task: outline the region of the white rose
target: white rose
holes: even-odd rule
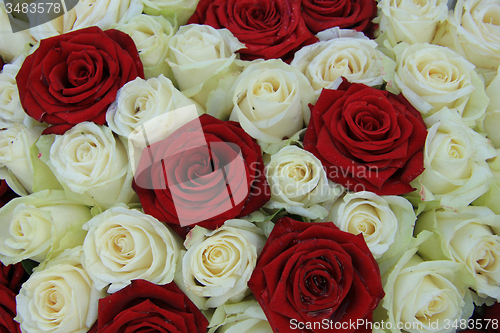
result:
[[[0,128],[5,128],[9,126],[13,123],[22,123],[27,116],[21,105],[18,89],[16,81],[16,76],[25,58],[21,56],[17,58],[15,62],[11,64],[5,64],[2,71],[0,73]]]
[[[488,191],[473,202],[472,204],[476,206],[485,206],[491,209],[496,214],[500,214],[500,207],[497,202],[500,202],[500,159],[497,154],[500,154],[500,149],[496,149],[497,156],[487,161],[489,167],[493,174],[493,180],[491,183],[491,187]]]
[[[12,28],[6,9],[4,1],[0,0],[0,57],[2,57],[5,62],[10,62],[19,56],[25,49],[30,47],[29,44],[35,44],[36,42],[30,34],[28,28],[29,28],[28,23],[15,18],[13,21],[14,26]]]
[[[445,47],[426,44],[414,44],[407,47],[403,44],[398,45],[395,49],[397,60],[397,71],[395,77],[395,83],[409,102],[424,115],[435,113],[445,107],[456,110],[468,125],[473,127],[483,119],[488,100],[484,92],[484,84],[474,70],[475,66],[457,53]]]
[[[34,177],[33,164],[30,151],[32,146],[34,145],[40,136],[43,128],[36,128],[30,129],[22,124],[14,123],[8,128],[0,130],[0,178],[6,179],[9,185],[18,195],[26,195],[33,192]]]
[[[264,208],[275,209],[283,208],[289,213],[303,216],[312,219],[324,218],[328,214],[328,210],[319,204],[324,203],[333,203],[343,192],[343,188],[328,180],[326,173],[320,161],[314,155],[307,151],[296,146],[286,146],[277,153],[271,156],[271,160],[267,165],[265,170],[267,180],[271,189],[271,199],[265,204]]]
[[[252,223],[241,220],[227,220],[224,225],[215,230],[210,230],[196,226],[189,233],[184,244],[188,251],[183,258],[182,269],[182,281],[177,282],[195,304],[201,309],[213,308],[218,307],[229,301],[233,303],[239,302],[250,293],[247,284],[255,267],[257,258],[265,243],[266,239],[261,230]]]
[[[487,108],[484,123],[484,130],[487,134],[487,136],[492,142],[495,148],[500,148],[500,131],[498,130],[500,127],[500,94],[498,93],[500,90],[500,66],[496,76],[488,86],[487,85],[486,92],[487,96],[490,98],[490,102]]]
[[[381,0],[378,2],[379,14],[376,20],[379,24],[381,33],[385,33],[390,45],[394,46],[400,42],[404,42],[409,44],[422,43],[430,43],[433,39],[436,33],[438,27],[438,23],[443,22],[447,19],[448,11],[447,0],[421,0],[417,1],[409,0]]]
[[[53,136],[42,136],[37,144],[40,149],[42,159],[49,166],[65,189],[69,197],[81,200],[87,204],[96,205],[106,209],[117,203],[129,203],[133,198],[135,194],[131,187],[133,175],[131,166],[128,161],[128,155],[124,144],[112,134],[111,129],[88,122],[81,122],[61,135]]]
[[[218,94],[224,97],[237,76],[242,70],[244,62],[239,60],[239,56],[234,52],[245,47],[228,29],[216,29],[210,26],[193,24],[181,27],[169,42],[170,54],[167,60],[181,91],[188,97],[192,98],[205,107],[211,106],[208,113],[218,118],[226,120],[233,104],[221,105],[224,100],[211,95]]]
[[[340,230],[354,234],[362,234],[368,247],[376,259],[381,258],[387,252],[387,257],[400,251],[402,246],[406,246],[412,237],[416,216],[414,212],[412,204],[405,198],[398,196],[379,196],[371,192],[363,191],[353,193],[347,193],[342,200],[338,200],[334,203],[329,215],[323,220],[328,221],[333,221]]]
[[[170,78],[171,74],[168,64],[165,61],[168,54],[168,42],[177,30],[176,26],[162,16],[152,16],[142,14],[134,17],[126,23],[114,26],[114,28],[127,33],[133,40],[138,50],[141,61],[144,67],[145,78],[157,77],[162,74]]]
[[[210,321],[208,333],[274,333],[268,321],[264,312],[257,301],[252,297],[241,302],[233,304],[229,303],[226,303],[216,309]]]
[[[495,0],[457,0],[455,7],[454,12],[449,14],[448,21],[443,27],[441,34],[436,39],[434,43],[449,47],[461,54],[478,67],[483,69],[487,72],[496,72],[500,64],[500,3]]]
[[[458,115],[454,112],[446,108],[425,119],[428,128],[428,133],[424,149],[424,172],[411,183],[420,195],[422,201],[439,201],[441,206],[448,209],[459,209],[466,206],[483,194],[488,191],[493,176],[485,160],[496,156],[496,152],[487,139],[463,124]]]
[[[86,28],[92,26],[97,26],[103,30],[106,30],[119,23],[127,21],[136,16],[141,14],[143,10],[143,3],[139,0],[79,0],[75,7],[66,13],[54,19],[46,17],[37,12],[31,16],[27,14],[30,19],[30,34],[38,41],[50,37],[66,33],[70,31]]]
[[[391,59],[375,48],[378,46],[375,41],[369,39],[361,33],[348,30],[337,29],[337,33],[339,37],[327,40],[320,40],[319,42],[305,46],[295,53],[291,66],[295,67],[301,71],[309,81],[318,97],[323,88],[330,89],[336,89],[338,85],[341,81],[337,80],[341,77],[345,77],[349,82],[360,83],[370,86],[380,86],[384,83],[383,74],[389,71],[394,71],[395,65]]]
[[[59,256],[45,263],[43,269],[37,269],[23,285],[16,298],[17,308],[17,316],[15,320],[20,322],[22,332],[39,333],[85,333],[91,328],[97,318],[98,299],[105,297],[105,293],[96,290],[90,278],[83,268],[81,262],[81,246],[66,251]]]
[[[457,212],[442,210],[425,212],[419,215],[415,230],[416,234],[423,230],[433,231],[433,236],[428,243],[423,243],[419,248],[419,253],[430,260],[449,259],[466,265],[468,270],[474,277],[475,284],[473,288],[481,298],[491,297],[500,302],[500,237],[498,233],[500,229],[500,215],[496,215],[488,207],[480,207],[468,206]]]
[[[113,207],[91,219],[83,227],[88,232],[83,245],[83,266],[99,290],[103,289],[109,285],[108,293],[113,293],[127,286],[135,279],[143,279],[156,284],[168,284],[173,280],[177,265],[181,257],[181,239],[169,228],[154,218],[138,211],[129,209],[125,205]]]
[[[308,124],[310,117],[309,103],[315,102],[315,94],[308,80],[300,71],[278,59],[263,61],[257,61],[248,66],[238,77],[234,85],[232,97],[234,107],[229,120],[238,121],[243,129],[252,137],[264,143],[278,143],[292,136]]]
[[[0,209],[0,260],[6,265],[16,263],[26,259],[30,259],[40,262],[48,258],[56,256],[68,248],[83,244],[86,232],[80,227],[91,218],[90,208],[67,199],[62,191],[42,191],[25,197],[15,198]]]
[[[455,332],[456,328],[451,327],[448,323],[458,322],[462,319],[468,319],[473,312],[473,302],[463,278],[461,264],[447,260],[423,261],[416,253],[416,248],[407,251],[383,279],[385,297],[375,312],[374,321],[384,320],[386,327],[392,324],[391,332],[396,333],[403,332],[397,327],[404,327],[404,331],[412,333],[445,332]],[[385,316],[379,314],[384,312]]]
[[[190,17],[194,13],[199,0],[141,0],[144,5],[144,13],[151,15],[161,15],[167,17],[175,17],[179,25],[185,25]]]
[[[170,80],[162,75],[157,78],[152,78],[145,80],[138,78],[125,84],[117,93],[116,101],[111,104],[106,114],[106,120],[112,131],[124,137],[128,137],[131,134],[138,128],[145,125],[148,121],[156,122],[155,118],[162,116],[169,112],[186,106],[195,104],[194,101],[184,96],[180,91],[175,88]],[[198,115],[203,113],[202,108],[197,104]]]

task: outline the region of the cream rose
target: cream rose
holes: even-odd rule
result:
[[[462,319],[468,319],[473,312],[473,302],[462,275],[463,269],[460,264],[447,260],[425,261],[415,254],[416,248],[406,251],[397,263],[383,279],[385,296],[374,317],[374,321],[384,320],[387,326],[392,325],[391,332],[396,333],[403,332],[397,327],[404,327],[404,331],[412,333],[445,332],[456,332],[454,328],[448,323],[458,322]]]
[[[2,71],[0,73],[0,128],[5,128],[9,126],[13,123],[22,123],[27,116],[22,107],[20,101],[18,89],[16,81],[16,76],[24,60],[23,56],[17,58],[15,62],[11,64],[5,64]]]
[[[82,266],[81,261],[82,251],[80,246],[66,251],[59,256],[43,264],[43,269],[38,268],[23,285],[16,298],[17,310],[17,316],[15,320],[19,322],[23,332],[38,333],[85,333],[91,328],[97,318],[97,312],[98,300],[106,296],[104,292],[96,290],[89,276]]]
[[[266,239],[261,230],[252,223],[241,220],[227,220],[224,225],[215,230],[210,230],[196,226],[189,233],[184,244],[188,251],[183,258],[182,269],[182,278],[177,284],[181,286],[193,302],[201,309],[205,309],[219,307],[228,301],[232,303],[239,302],[250,293],[247,284],[255,267],[257,258],[265,243]]]
[[[471,62],[488,73],[495,73],[500,64],[500,3],[495,0],[457,0],[455,7],[454,12],[450,14],[446,25],[443,25],[441,33],[435,37],[437,39],[433,42],[451,48],[464,56]]]
[[[337,38],[326,39],[304,47],[295,53],[291,66],[297,68],[306,76],[318,97],[323,88],[330,89],[336,89],[341,82],[339,78],[344,77],[351,82],[364,84],[370,86],[380,86],[384,83],[383,74],[394,71],[396,63],[377,49],[377,43],[369,39],[362,33],[350,30],[335,29],[329,33],[334,35]]]
[[[30,44],[35,44],[36,42],[30,34],[28,28],[29,28],[28,23],[18,19],[13,20],[14,27],[12,27],[7,12],[4,1],[0,0],[0,55],[5,62],[11,62],[26,50],[30,48]]]
[[[135,195],[131,187],[133,175],[132,168],[129,164],[126,147],[120,140],[113,135],[111,129],[88,122],[81,122],[62,135],[42,136],[37,144],[40,149],[41,154],[40,158],[49,166],[65,189],[68,196],[75,197],[85,203],[106,209],[117,203],[129,203]]]
[[[376,259],[380,258],[386,253],[384,259],[399,252],[411,240],[416,219],[412,204],[405,198],[398,196],[379,196],[371,192],[363,191],[353,193],[347,193],[342,200],[337,200],[333,205],[329,214],[323,221],[333,221],[340,230],[355,234],[362,234],[368,247]]]
[[[227,303],[217,308],[210,320],[208,333],[274,333],[266,317],[264,312],[254,297],[249,297],[241,302],[233,304]]]
[[[283,208],[289,213],[303,216],[312,219],[324,218],[328,214],[328,210],[320,204],[330,205],[342,194],[344,190],[342,186],[335,184],[327,179],[327,175],[320,161],[314,155],[307,151],[296,146],[286,146],[277,153],[271,156],[271,160],[267,165],[265,170],[267,180],[271,189],[271,199],[266,203],[264,207],[270,209],[278,209]]]
[[[487,136],[492,142],[495,148],[500,148],[500,131],[498,130],[500,127],[500,94],[498,93],[500,90],[500,67],[496,76],[488,86],[486,89],[486,95],[490,98],[490,102],[487,108],[484,123],[484,130],[487,134]]]
[[[232,104],[221,105],[220,95],[225,96],[236,77],[242,70],[244,62],[239,60],[239,56],[234,52],[245,47],[228,29],[215,29],[211,26],[191,24],[186,26],[182,26],[169,43],[170,53],[167,61],[171,68],[181,91],[188,97],[192,98],[205,107],[211,106],[208,113],[224,120],[228,118]]]
[[[409,44],[422,43],[430,43],[435,36],[438,27],[438,23],[443,22],[447,19],[448,13],[447,0],[382,0],[378,2],[379,14],[376,20],[380,28],[380,32],[387,34],[383,38],[388,40],[390,45],[394,46],[400,42],[404,42]]]
[[[153,16],[141,14],[132,18],[128,22],[114,26],[114,28],[124,32],[131,36],[139,52],[140,58],[144,67],[145,79],[157,77],[161,74],[171,78],[171,72],[169,66],[165,61],[169,51],[168,44],[170,38],[174,35],[177,30],[177,26],[162,16]]]
[[[108,293],[113,293],[129,285],[133,279],[143,279],[158,284],[168,284],[173,280],[177,265],[181,257],[181,240],[172,230],[154,218],[135,210],[128,209],[125,205],[113,207],[91,219],[83,227],[88,233],[83,244],[83,266],[99,290],[107,288]]]
[[[241,126],[249,135],[263,143],[278,143],[291,137],[309,123],[310,113],[308,104],[315,102],[315,94],[308,80],[301,72],[278,59],[263,61],[258,61],[251,64],[239,75],[234,84],[234,90],[232,94],[233,108],[230,119],[239,122]]]
[[[115,24],[125,22],[142,13],[143,9],[143,3],[139,0],[80,0],[73,9],[55,19],[46,17],[36,12],[31,18],[29,12],[27,17],[30,17],[30,33],[38,42],[42,39],[66,33],[70,31],[81,29],[92,26],[97,26],[104,30],[110,29]]]
[[[117,95],[116,101],[111,104],[107,112],[106,117],[107,122],[112,131],[124,137],[129,137],[135,130],[140,128],[150,121],[156,122],[155,118],[162,117],[167,113],[183,107],[195,104],[197,107],[198,114],[203,114],[203,109],[192,100],[184,96],[180,91],[175,88],[170,80],[162,75],[157,78],[152,78],[145,80],[138,78],[125,84],[119,91]]]
[[[432,114],[446,107],[457,111],[468,125],[472,127],[482,121],[487,105],[488,99],[484,92],[484,84],[474,70],[475,66],[457,53],[445,47],[427,44],[416,44],[406,47],[404,43],[395,47],[397,60],[397,71],[395,77],[395,83],[402,93],[413,106],[424,115]]]
[[[195,10],[199,0],[140,0],[144,5],[144,13],[151,15],[161,15],[167,17],[175,17],[179,25],[185,25]]]
[[[40,136],[43,128],[34,128],[30,129],[22,124],[14,123],[7,128],[0,130],[0,178],[5,179],[11,188],[19,195],[26,195],[33,192],[34,178],[34,173],[33,162],[30,151],[32,146],[34,145]]]
[[[497,154],[500,154],[500,149],[496,149],[497,156],[487,161],[489,167],[493,174],[493,181],[491,181],[491,186],[489,190],[484,194],[474,201],[472,204],[476,206],[485,206],[491,209],[496,214],[500,214],[500,207],[497,202],[500,202],[500,159]]]
[[[25,197],[15,198],[0,209],[0,260],[6,265],[16,263],[26,259],[31,259],[40,262],[48,258],[56,256],[68,248],[83,244],[86,232],[80,227],[91,218],[90,208],[67,199],[62,191],[42,191]]]
[[[488,191],[493,176],[485,160],[496,156],[496,152],[487,139],[465,125],[456,113],[446,108],[424,120],[429,128],[424,149],[424,172],[411,183],[416,189],[422,201],[430,201],[437,200],[443,208],[452,209],[461,209]]]
[[[480,207],[468,206],[457,212],[442,210],[425,212],[419,215],[415,230],[416,234],[423,230],[433,231],[433,238],[419,247],[419,253],[431,260],[447,259],[465,264],[470,273],[474,276],[474,284],[473,288],[481,298],[491,297],[500,301],[500,235],[500,215],[496,215],[488,207]]]

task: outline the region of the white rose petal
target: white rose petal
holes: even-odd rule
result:
[[[140,0],[144,5],[144,13],[151,15],[161,15],[165,17],[173,17],[175,16],[179,25],[185,25],[190,17],[195,11],[197,4],[200,0]]]
[[[196,226],[189,233],[184,244],[188,251],[183,258],[182,271],[182,280],[177,282],[184,290],[193,302],[201,309],[213,308],[218,307],[229,301],[233,303],[239,302],[250,293],[247,284],[255,267],[257,258],[264,245],[266,239],[261,230],[251,223],[243,220],[227,220],[224,225],[214,231]]]
[[[28,196],[14,199],[0,209],[0,259],[6,265],[13,264],[25,259],[30,259],[40,262],[49,257],[56,256],[68,247],[68,243],[72,242],[71,247],[82,244],[86,232],[80,227],[91,218],[90,208],[67,199],[62,191],[43,191]]]
[[[84,195],[93,204],[107,209],[117,203],[129,203],[135,195],[131,187],[133,175],[131,165],[129,165],[127,150],[122,141],[113,136],[112,131],[107,127],[88,122],[81,122],[63,134],[54,137],[43,136],[38,143],[43,161],[47,163],[63,186],[67,188],[68,196],[72,192],[85,202]]]
[[[482,69],[487,73],[495,73],[500,64],[500,3],[495,0],[457,0],[454,11],[450,12],[447,24],[443,25],[441,34],[436,39],[433,43],[439,44],[450,48],[460,53],[468,60],[478,67]]]
[[[217,308],[210,321],[208,333],[272,333],[273,331],[266,317],[264,312],[257,301],[252,296],[243,301],[235,304],[227,303]]]
[[[444,109],[424,120],[429,128],[424,151],[424,172],[412,182],[412,186],[416,187],[423,201],[439,200],[442,207],[456,210],[466,206],[483,194],[488,191],[493,176],[485,160],[496,156],[496,152],[487,139],[483,137],[465,125],[456,113],[448,109]]]
[[[487,104],[483,103],[467,105],[473,93],[484,95],[484,84],[478,77],[474,70],[475,66],[457,53],[445,47],[426,44],[414,44],[406,47],[403,43],[396,48],[397,64],[397,71],[395,77],[396,84],[408,101],[419,111],[424,115],[432,114],[446,107],[456,110],[459,114],[464,116],[464,120],[468,125],[473,127],[483,117]]]
[[[241,72],[244,62],[239,60],[239,56],[234,52],[245,47],[228,29],[216,29],[207,25],[190,24],[192,25],[182,26],[176,34],[169,42],[170,53],[167,61],[171,68],[181,91],[187,96],[192,98],[205,107],[212,106],[206,111],[210,114],[225,120],[229,115],[231,104],[224,106],[220,103],[212,100],[215,94],[227,94],[225,87],[233,83],[237,75]]]
[[[152,120],[152,123],[156,122],[155,118],[162,116],[169,112],[191,105],[196,104],[198,114],[203,114],[202,108],[192,100],[184,96],[180,91],[175,88],[170,80],[162,75],[157,78],[152,78],[145,80],[138,78],[125,84],[119,91],[115,102],[110,105],[106,115],[106,119],[111,130],[120,135],[128,138],[134,131]]]
[[[307,79],[301,72],[279,60],[271,60],[254,62],[239,75],[234,85],[233,102],[233,109],[230,119],[238,121],[243,129],[252,137],[264,143],[277,143],[291,137],[309,123],[310,113],[308,104],[314,102],[315,96],[313,89]]]
[[[142,14],[134,17],[125,24],[119,24],[113,28],[124,32],[131,36],[138,50],[141,61],[144,67],[145,78],[157,77],[161,74],[171,78],[171,73],[168,65],[165,61],[168,54],[168,42],[177,30],[176,26],[162,16],[151,16]]]
[[[5,62],[10,62],[17,58],[27,48],[29,48],[29,44],[35,44],[36,42],[30,34],[28,28],[29,28],[28,23],[15,18],[13,24],[14,24],[17,32],[14,33],[6,9],[4,1],[2,0],[0,2],[0,55]]]
[[[309,81],[318,97],[323,88],[330,89],[336,89],[340,82],[339,77],[345,77],[349,82],[360,83],[370,86],[381,86],[384,82],[382,74],[387,71],[393,71],[394,69],[384,68],[383,60],[394,63],[392,60],[376,49],[377,45],[375,41],[369,39],[363,35],[363,37],[354,38],[342,37],[315,43],[304,47],[295,53],[291,66],[295,67],[301,71]]]
[[[342,200],[335,202],[329,214],[324,220],[334,222],[340,230],[355,234],[362,234],[366,242],[368,247],[376,259],[380,258],[392,245],[391,254],[396,253],[409,242],[413,233],[413,228],[416,218],[413,207],[409,201],[402,197],[396,196],[379,196],[371,192],[363,191],[353,193],[347,193]]]
[[[91,327],[97,318],[97,306],[99,298],[103,298],[107,294],[96,290],[90,278],[81,265],[81,246],[65,252],[44,264],[44,269],[37,269],[23,285],[16,299],[17,307],[17,316],[15,320],[19,322],[23,332],[40,333],[44,332],[59,333],[86,333]]]
[[[448,12],[447,0],[382,0],[377,3],[380,10],[379,15],[376,19],[379,24],[381,32],[386,34],[390,44],[394,46],[400,42],[404,42],[409,44],[422,43],[429,43],[433,40],[439,23],[446,20]]]
[[[14,123],[6,129],[0,130],[0,178],[5,178],[10,187],[19,195],[26,195],[33,192],[34,173],[33,168],[33,163],[31,159],[30,150],[40,136],[43,128],[34,128],[30,129],[22,124]]]
[[[265,204],[264,208],[275,209],[283,208],[289,213],[303,216],[312,219],[324,218],[328,213],[327,209],[319,205],[322,203],[332,204],[343,192],[343,188],[335,184],[327,179],[326,173],[320,161],[312,154],[296,146],[286,146],[277,153],[271,156],[271,160],[266,167],[266,177],[271,189],[271,199]]]
[[[422,244],[418,250],[429,259],[449,259],[466,265],[468,270],[474,277],[475,283],[473,288],[481,298],[491,297],[500,300],[500,238],[497,234],[500,229],[500,215],[496,215],[488,207],[480,207],[468,206],[457,212],[441,210],[425,212],[419,216],[416,231],[426,230],[434,231],[435,244],[440,244],[441,248],[436,249],[432,242]]]
[[[168,284],[173,280],[177,265],[181,257],[181,242],[178,236],[166,226],[154,218],[138,211],[129,209],[124,206],[116,206],[93,218],[82,227],[89,231],[83,244],[84,258],[83,265],[99,290],[103,289],[109,285],[108,293],[113,293],[127,286],[134,279],[143,279],[156,284]]]
[[[374,317],[374,321],[384,320],[386,325],[391,324],[393,333],[406,332],[414,333],[435,332],[455,332],[456,329],[445,323],[459,322],[463,318],[469,318],[473,310],[473,303],[464,278],[462,265],[448,260],[424,261],[415,253],[418,248],[414,248],[405,252],[395,266],[383,278],[384,290],[386,294]],[[397,329],[404,326],[404,329]]]

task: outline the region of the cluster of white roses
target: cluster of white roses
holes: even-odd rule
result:
[[[7,63],[0,74],[0,146],[0,175],[19,196],[0,209],[0,259],[5,265],[30,259],[41,263],[23,287],[16,301],[22,332],[86,332],[97,319],[97,300],[121,289],[137,278],[162,285],[174,281],[210,320],[210,332],[272,332],[263,312],[246,287],[273,223],[269,220],[286,213],[306,221],[332,221],[343,231],[362,235],[380,266],[386,296],[375,313],[374,320],[392,322],[394,333],[399,322],[421,324],[415,332],[448,332],[445,319],[452,321],[470,317],[475,305],[500,301],[500,191],[500,160],[496,159],[500,145],[500,3],[496,0],[458,0],[452,12],[444,0],[379,0],[380,37],[375,41],[358,32],[333,28],[317,34],[319,41],[298,51],[290,65],[280,60],[241,61],[236,52],[245,47],[227,30],[201,25],[185,25],[198,1],[124,0],[83,1],[57,19],[13,35],[4,5],[0,3],[0,54]],[[194,227],[183,242],[171,229],[142,211],[131,186],[138,157],[133,149],[145,147],[137,129],[161,124],[158,141],[192,119],[195,113],[236,121],[262,148],[272,199],[259,211],[239,220],[229,220],[217,231]],[[314,104],[323,89],[336,89],[343,79],[402,94],[422,115],[428,130],[424,151],[424,171],[412,184],[417,190],[407,196],[381,196],[365,191],[351,193],[329,180],[320,160],[302,148],[301,140],[310,117],[309,104]],[[26,116],[19,101],[15,76],[30,48],[38,40],[91,25],[122,30],[132,37],[140,53],[147,80],[138,78],[123,85],[106,115],[108,127],[82,122],[62,135],[40,136],[45,126]]]

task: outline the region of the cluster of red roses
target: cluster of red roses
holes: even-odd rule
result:
[[[377,12],[377,5],[375,0],[357,0],[325,1],[303,0],[263,0],[259,1],[247,0],[200,0],[195,13],[187,23],[193,23],[209,25],[217,29],[228,28],[238,40],[246,45],[246,48],[239,51],[243,59],[248,60],[259,58],[269,59],[274,58],[280,58],[288,62],[292,60],[295,51],[319,40],[313,35],[328,28],[337,27],[344,29],[352,29],[370,34],[373,26],[371,21]]]

